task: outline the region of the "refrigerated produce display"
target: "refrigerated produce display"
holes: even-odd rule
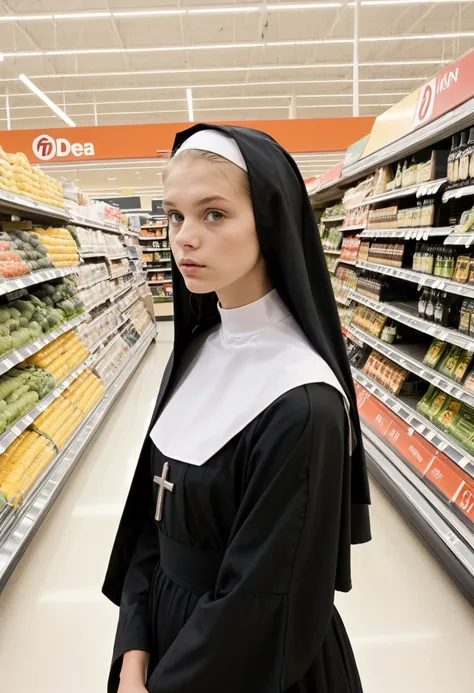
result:
[[[430,545],[435,554],[470,599],[474,598],[474,90],[450,109],[418,128],[415,124],[405,136],[379,149],[374,149],[330,180],[309,189],[339,311],[356,389],[367,455],[371,472]]]
[[[143,253],[143,260],[146,266],[147,280],[153,299],[156,320],[173,318],[173,291],[171,271],[171,251],[168,236],[168,221],[166,217],[149,215],[142,225],[139,239]]]
[[[81,200],[75,190],[76,201],[64,200],[61,187],[28,163],[25,155],[6,155],[0,147],[0,585],[1,589],[105,416],[140,362],[156,334],[154,318],[139,253],[138,234],[127,225],[127,218],[109,205]]]

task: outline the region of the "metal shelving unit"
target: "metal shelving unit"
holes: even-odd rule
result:
[[[441,326],[418,317],[416,305],[400,303],[384,303],[365,296],[351,289],[350,297],[355,301],[410,327],[433,337],[468,350],[474,352],[474,338],[463,334],[453,329]]]
[[[443,431],[415,409],[421,397],[396,396],[354,367],[353,372],[364,439],[370,471],[425,540],[470,600],[474,602],[474,455],[447,430]],[[339,202],[351,185],[355,186],[373,174],[379,166],[403,163],[413,155],[437,144],[474,125],[474,96],[459,106],[342,169],[334,169],[335,180],[330,175],[308,187],[313,209],[322,210]],[[366,197],[355,206],[381,205],[400,198],[402,207],[408,207],[421,197],[436,196],[439,214],[439,227],[365,229],[359,235],[360,239],[397,239],[420,242],[436,239],[445,245],[473,250],[474,233],[456,234],[454,225],[462,210],[470,208],[471,200],[460,203],[461,198],[474,197],[474,184],[446,190],[447,180],[443,177],[444,154],[436,162],[438,180]],[[458,399],[467,407],[474,406],[474,393],[422,363],[428,346],[404,344],[391,345],[351,325],[342,328],[346,338],[361,347],[368,345],[425,381]],[[416,301],[383,303],[352,289],[348,295],[350,299],[419,332],[460,347],[474,354],[474,337],[420,318]],[[449,279],[420,273],[406,267],[396,268],[381,263],[358,260],[356,268],[415,284],[420,291],[423,287],[445,292],[455,297],[474,299],[474,285],[457,283]],[[451,202],[447,209],[442,203]]]
[[[142,336],[135,346],[131,357],[124,365],[107,389],[103,398],[89,414],[35,485],[17,510],[8,507],[0,517],[0,588],[1,590],[47,514],[73,470],[79,461],[85,449],[99,428],[102,422],[138,366],[155,336],[155,330],[152,325]]]
[[[396,268],[377,263],[359,260],[356,266],[359,268],[408,281],[416,284],[421,287],[425,286],[428,288],[432,288],[468,298],[474,298],[474,286],[459,283],[432,275],[425,274],[408,269],[402,268]]]

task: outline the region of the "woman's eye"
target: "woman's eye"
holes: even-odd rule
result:
[[[216,210],[212,210],[208,212],[206,216],[206,220],[213,222],[217,222],[222,220],[224,216],[222,213]]]
[[[183,215],[178,212],[170,212],[168,216],[170,222],[174,224],[179,224],[183,223],[184,219]]]

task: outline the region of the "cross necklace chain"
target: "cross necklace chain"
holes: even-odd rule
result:
[[[160,522],[162,519],[165,494],[165,491],[173,492],[174,488],[174,483],[168,482],[169,465],[168,461],[163,465],[162,477],[154,476],[154,481],[159,487],[155,516],[156,521]]]

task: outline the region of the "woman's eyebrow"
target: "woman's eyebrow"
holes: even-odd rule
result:
[[[220,195],[216,194],[202,199],[195,203],[196,206],[204,206],[216,201],[224,201],[229,202],[228,199]],[[164,199],[162,203],[163,207],[169,207],[174,208],[180,206],[169,200]]]

